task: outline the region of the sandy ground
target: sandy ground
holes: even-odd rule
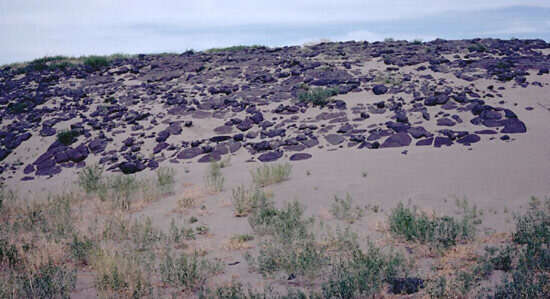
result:
[[[531,85],[527,88],[513,87],[513,83],[498,83],[478,79],[473,85],[483,91],[489,85],[506,86],[501,98],[488,99],[489,104],[505,100],[501,106],[511,108],[527,126],[527,134],[511,134],[512,140],[505,142],[496,137],[492,140],[485,134],[483,141],[472,146],[455,145],[441,148],[413,146],[374,150],[358,150],[321,143],[322,148],[316,147],[304,150],[314,156],[310,160],[292,162],[292,174],[288,181],[267,187],[273,194],[277,205],[296,199],[306,207],[306,214],[317,216],[333,226],[345,226],[333,219],[328,211],[335,195],[344,197],[347,192],[361,207],[380,206],[379,213],[370,212],[351,227],[362,236],[380,240],[384,237],[376,228],[385,220],[391,209],[401,202],[410,202],[427,211],[434,211],[440,214],[452,214],[457,212],[456,200],[466,199],[483,211],[483,229],[487,232],[508,232],[513,226],[513,214],[524,211],[531,196],[543,198],[550,195],[550,76],[529,78],[542,82],[543,87]],[[228,281],[235,277],[258,286],[263,282],[260,274],[250,273],[243,257],[244,250],[227,250],[222,247],[232,235],[239,233],[252,233],[246,218],[234,217],[230,199],[232,187],[251,184],[250,171],[261,164],[247,161],[251,156],[243,149],[231,156],[230,165],[222,170],[226,181],[223,192],[213,194],[203,191],[208,163],[197,163],[195,159],[175,164],[167,160],[160,165],[176,169],[176,194],[155,202],[132,216],[138,218],[149,216],[156,227],[167,230],[172,219],[183,223],[191,216],[197,216],[200,224],[206,224],[210,229],[208,236],[191,242],[193,247],[207,249],[209,256],[218,257],[228,263],[239,261],[239,265],[227,267],[225,273],[214,278],[213,282]],[[22,173],[15,174],[5,185],[27,198],[45,198],[47,194],[75,188],[74,183],[78,169],[68,169],[51,178],[38,177],[33,181],[21,182]],[[10,159],[33,160],[38,156],[32,150],[47,146],[55,136],[48,138],[34,136],[24,143]],[[75,297],[95,297],[90,273],[80,272]],[[381,99],[366,92],[337,96],[351,107],[360,103],[372,103]],[[190,194],[198,195],[205,209],[197,207],[181,213],[175,212],[178,200]],[[192,137],[205,135],[224,120],[206,119],[196,123]],[[462,86],[471,84],[448,75],[431,73]],[[320,111],[312,108],[301,120],[315,117]],[[146,170],[136,175],[140,177],[153,175],[152,171]],[[288,161],[288,153],[276,163]],[[272,105],[264,108],[267,114]],[[535,107],[530,112],[524,107]],[[122,135],[118,140],[122,140],[128,135]],[[287,284],[281,276],[281,284]],[[346,111],[351,117],[351,108]],[[380,67],[373,63],[369,67]],[[92,156],[87,163],[94,161]]]

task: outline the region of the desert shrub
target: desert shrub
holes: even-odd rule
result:
[[[334,196],[334,201],[331,205],[330,213],[337,219],[345,221],[351,224],[361,219],[364,214],[364,210],[359,206],[352,206],[352,197],[347,193],[345,198],[339,198],[338,196]]]
[[[4,184],[0,184],[0,215],[4,212],[6,205],[7,205],[16,201],[17,197],[14,191],[6,188]]]
[[[37,272],[25,271],[17,273],[16,283],[20,289],[20,296],[27,298],[69,298],[76,285],[76,270],[67,268],[63,266],[53,264],[52,261],[39,267],[36,271]]]
[[[133,245],[137,251],[142,251],[150,248],[158,242],[165,239],[165,235],[160,231],[152,226],[151,218],[146,217],[144,221],[140,221],[136,219],[129,229],[129,235]]]
[[[89,259],[92,252],[96,245],[93,240],[86,237],[81,237],[77,234],[73,234],[73,239],[69,245],[70,253],[73,259],[77,262],[81,264],[86,265],[89,263]]]
[[[389,218],[390,226],[390,231],[396,235],[404,237],[410,241],[418,241],[422,243],[429,243],[436,246],[448,247],[454,245],[458,242],[471,240],[475,236],[476,230],[476,215],[467,209],[461,220],[458,220],[453,217],[447,216],[440,217],[434,216],[430,217],[424,213],[420,213],[414,208],[405,207],[401,202],[397,207],[393,209]]]
[[[243,217],[248,215],[251,211],[257,207],[258,202],[262,200],[268,196],[264,191],[257,187],[253,187],[247,190],[243,185],[237,187],[232,190],[232,202],[235,216],[239,217]]]
[[[81,170],[78,174],[78,185],[88,194],[90,194],[98,191],[102,182],[102,176],[103,170],[98,164],[91,166],[87,166]]]
[[[213,162],[210,162],[209,167],[207,173],[205,177],[206,186],[212,190],[212,191],[219,192],[223,190],[223,187],[225,179],[221,172],[222,164],[215,161],[211,161]]]
[[[68,146],[69,145],[75,142],[77,137],[81,134],[78,130],[71,129],[67,129],[61,131],[57,133],[57,140],[64,145]]]
[[[496,260],[508,268],[509,260],[512,260],[510,270],[497,287],[494,293],[494,298],[546,298],[550,297],[550,281],[549,277],[550,271],[550,198],[547,198],[543,206],[541,202],[535,198],[531,198],[531,209],[523,215],[516,216],[516,227],[513,235],[514,249],[505,248],[504,253],[499,252],[500,258]]]
[[[378,294],[384,283],[389,282],[400,274],[406,272],[405,261],[402,256],[395,253],[385,254],[378,248],[370,244],[366,252],[364,252],[358,248],[354,249],[350,258],[343,258],[335,262],[328,279],[322,286],[324,298],[364,298]]]
[[[323,88],[318,87],[314,88],[308,88],[304,91],[298,94],[298,101],[302,103],[311,103],[315,106],[323,106],[327,104],[330,100],[330,98],[338,94],[338,89],[334,88]]]
[[[254,231],[265,236],[260,243],[260,250],[257,258],[249,257],[249,261],[261,274],[268,275],[280,271],[284,271],[289,274],[312,274],[326,263],[322,248],[316,243],[315,236],[310,232],[310,228],[313,223],[313,218],[306,218],[303,216],[304,208],[296,201],[289,203],[282,209],[276,209],[271,201],[264,198],[258,202],[258,206],[249,217],[249,222]]]
[[[260,187],[264,187],[266,186],[284,181],[288,179],[292,170],[292,166],[288,163],[284,163],[285,164],[264,165],[253,170],[251,172],[253,183]]]
[[[171,193],[174,191],[175,177],[174,179],[175,174],[175,170],[173,168],[169,168],[161,167],[156,171],[157,179],[157,185],[163,194]]]
[[[93,256],[92,265],[96,273],[95,282],[95,286],[99,293],[104,297],[126,297],[139,298],[152,294],[152,288],[149,277],[146,276],[147,272],[141,267],[144,263],[141,259],[134,255],[105,250],[100,250]]]
[[[109,187],[111,190],[111,198],[114,207],[126,210],[130,210],[131,203],[134,199],[136,194],[139,189],[138,183],[135,177],[130,175],[117,175],[112,177],[109,183]]]
[[[198,253],[195,253],[191,255],[181,254],[177,257],[175,257],[167,253],[159,268],[162,282],[179,288],[183,288],[189,290],[195,289],[203,286],[207,279],[212,275],[221,271],[222,267],[221,263],[208,261],[208,260],[199,258]]]
[[[193,229],[192,228],[178,227],[174,219],[171,220],[169,231],[169,240],[177,244],[181,242],[183,240],[190,240],[195,239],[195,233]]]
[[[326,258],[321,247],[317,245],[315,241],[311,238],[305,239],[296,239],[291,242],[284,243],[280,242],[276,239],[268,239],[261,242],[259,253],[256,259],[251,261],[260,273],[267,275],[281,271],[291,275],[300,275],[298,274],[313,275],[326,264]]]
[[[83,64],[93,70],[97,70],[103,67],[105,67],[109,65],[109,60],[107,57],[103,56],[89,56],[85,58],[84,57]]]
[[[9,240],[5,239],[0,239],[0,268],[4,265],[8,265],[6,266],[10,268],[14,268],[21,260],[21,259],[14,243],[13,245]]]

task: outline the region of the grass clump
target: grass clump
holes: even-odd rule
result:
[[[258,203],[262,200],[267,197],[267,194],[261,189],[257,187],[253,187],[247,190],[243,185],[237,187],[232,190],[232,201],[235,217],[244,217],[248,215],[252,210],[256,208]]]
[[[78,130],[70,129],[66,129],[68,130],[63,130],[57,133],[57,140],[64,145],[68,146],[69,145],[75,142],[77,137],[81,134]]]
[[[264,236],[259,245],[260,249],[258,256],[255,258],[248,256],[249,263],[261,273],[265,275],[269,275],[281,271],[283,271],[290,275],[298,275],[300,274],[311,275],[315,274],[322,266],[326,264],[326,258],[321,247],[317,244],[314,234],[310,232],[310,228],[313,223],[313,218],[304,218],[303,214],[304,210],[302,206],[296,201],[289,203],[282,209],[276,209],[270,201],[263,199],[258,206],[249,217],[249,222],[255,232],[259,233]]]
[[[115,175],[108,183],[111,190],[110,196],[112,201],[115,208],[119,208],[125,210],[130,210],[131,202],[135,199],[135,195],[136,195],[139,188],[138,182],[134,176],[128,175]]]
[[[102,178],[103,170],[98,164],[91,166],[87,166],[81,170],[78,174],[78,185],[88,194],[94,193],[98,191],[101,186],[102,182]]]
[[[292,168],[291,163],[283,163],[285,164],[264,165],[255,169],[256,170],[251,171],[252,180],[255,185],[260,187],[264,187],[272,184],[279,183],[288,179],[290,175]]]
[[[434,215],[430,217],[424,213],[420,213],[414,208],[405,207],[402,202],[397,207],[393,209],[389,218],[390,226],[390,230],[393,234],[404,237],[409,241],[417,241],[423,243],[428,243],[436,246],[445,248],[456,245],[459,241],[468,241],[473,239],[476,233],[477,216],[475,207],[471,210],[465,207],[465,213],[461,220],[448,216],[438,217]]]
[[[222,164],[215,161],[211,161],[213,162],[210,162],[207,174],[205,177],[206,186],[211,190],[215,192],[219,192],[223,190],[223,186],[225,181],[225,179],[222,173],[221,172]]]
[[[187,290],[194,290],[203,286],[208,278],[215,273],[219,273],[222,269],[222,264],[218,262],[213,262],[200,258],[197,252],[191,255],[181,254],[177,258],[167,253],[159,268],[162,282],[169,285]]]
[[[364,214],[364,210],[359,206],[352,206],[352,197],[347,193],[345,198],[340,198],[337,196],[334,197],[334,201],[331,206],[330,212],[335,218],[352,224],[362,218]]]
[[[319,87],[313,88],[306,87],[304,91],[298,94],[298,101],[302,103],[311,103],[315,106],[325,106],[330,100],[330,98],[338,94],[338,88],[323,88]]]
[[[98,70],[109,65],[110,61],[109,60],[106,56],[97,56],[94,55],[86,57],[83,60],[83,64],[88,67],[94,70]]]
[[[174,192],[175,177],[175,171],[173,168],[169,168],[161,167],[156,171],[157,181],[157,185],[160,190],[163,194],[169,194]]]
[[[151,295],[152,291],[152,287],[146,274],[147,272],[142,269],[141,264],[144,262],[132,254],[124,254],[119,252],[107,250],[101,250],[93,257],[92,266],[96,272],[95,282],[95,286],[99,293],[104,297],[130,297],[137,298]]]
[[[323,294],[323,298],[366,298],[378,294],[382,288],[384,283],[389,283],[400,274],[405,273],[405,260],[401,255],[392,253],[385,254],[378,248],[371,244],[365,253],[357,247],[352,249],[350,257],[337,260],[332,268],[328,280],[322,285]]]

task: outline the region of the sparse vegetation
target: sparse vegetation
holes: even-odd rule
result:
[[[235,216],[240,217],[244,217],[248,215],[251,211],[257,207],[258,202],[262,201],[267,195],[264,191],[257,187],[252,187],[248,189],[243,185],[237,187],[232,190],[232,202]]]
[[[279,183],[288,179],[290,175],[292,168],[291,163],[280,164],[268,165],[266,164],[262,166],[257,168],[251,172],[252,179],[254,184],[260,187],[264,187],[272,184]]]
[[[222,173],[221,174],[222,163],[216,162],[217,161],[213,161],[211,162],[210,162],[206,177],[205,176],[206,185],[209,189],[215,192],[219,192],[223,190],[223,186],[225,181],[225,179]]]
[[[92,55],[94,56],[89,56],[83,59],[83,64],[88,67],[94,70],[97,70],[103,67],[105,67],[109,65],[109,58],[105,56],[98,56]]]
[[[213,262],[199,257],[198,253],[195,253],[191,255],[182,254],[176,257],[175,257],[167,253],[159,268],[162,282],[177,287],[182,287],[187,290],[197,289],[203,286],[210,275],[220,272],[223,268],[220,262],[215,261]]]
[[[75,142],[77,137],[81,134],[78,130],[68,129],[67,130],[63,130],[57,133],[57,140],[64,145],[69,145]]]
[[[96,164],[97,165],[87,166],[81,170],[78,174],[78,184],[87,194],[96,193],[99,189],[101,187],[103,170],[100,166]]]
[[[163,194],[169,194],[174,192],[175,177],[175,170],[172,168],[168,168],[162,167],[158,169],[157,169],[156,173],[157,179],[157,185]]]
[[[324,106],[330,102],[330,98],[338,94],[338,89],[334,88],[323,88],[319,87],[311,88],[305,86],[303,91],[298,94],[298,101],[302,103],[310,103],[315,106]]]
[[[401,236],[410,241],[418,241],[422,243],[428,243],[437,246],[447,247],[452,246],[461,241],[467,241],[473,239],[476,233],[477,216],[475,206],[472,210],[465,208],[463,217],[459,220],[449,216],[438,217],[434,215],[430,217],[424,213],[419,213],[416,208],[409,208],[400,203],[397,207],[392,210],[389,221],[390,227],[390,231],[396,235]]]
[[[364,210],[359,206],[352,206],[352,197],[347,193],[345,198],[341,198],[337,196],[334,196],[334,201],[331,206],[330,213],[336,218],[347,222],[351,224],[355,223],[357,221],[362,218],[364,214]]]

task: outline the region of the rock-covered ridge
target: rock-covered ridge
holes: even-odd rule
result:
[[[54,69],[19,69],[7,67],[0,68],[0,144],[0,170],[4,179],[21,170],[25,175],[24,180],[60,173],[63,168],[81,167],[94,158],[108,170],[133,173],[169,162],[176,163],[190,159],[200,162],[218,160],[224,155],[245,150],[254,159],[265,162],[281,159],[286,155],[291,160],[309,159],[312,155],[308,150],[314,147],[344,147],[367,149],[415,146],[431,146],[470,145],[497,136],[503,140],[511,139],[509,135],[527,132],[526,125],[506,103],[501,93],[505,88],[537,88],[542,83],[528,80],[529,75],[547,76],[550,67],[549,44],[540,40],[477,40],[456,41],[436,40],[428,43],[388,42],[367,43],[363,42],[325,43],[307,47],[257,48],[212,53],[202,52],[186,52],[179,55],[141,55],[113,60],[109,65],[98,69],[83,65]],[[297,100],[301,93],[315,88],[333,88],[338,93],[322,108]],[[18,161],[16,153],[22,144],[39,140],[49,143],[32,161]],[[74,132],[75,137],[64,144],[55,137],[64,128]],[[493,80],[490,86],[477,86],[476,81]],[[355,94],[361,102],[348,100]]]

